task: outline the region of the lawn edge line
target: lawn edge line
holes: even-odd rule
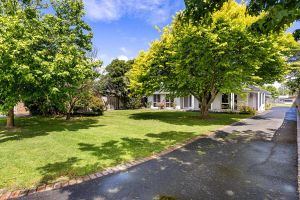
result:
[[[52,183],[38,185],[38,186],[33,188],[20,190],[10,191],[5,192],[0,194],[0,200],[4,200],[18,198],[23,196],[27,196],[38,193],[55,190],[74,185],[77,185],[81,183],[90,181],[99,178],[122,172],[127,171],[131,168],[147,162],[151,160],[154,160],[181,148],[198,140],[204,138],[208,138],[216,134],[216,132],[221,131],[231,126],[237,125],[239,123],[267,113],[271,111],[266,111],[247,118],[241,119],[228,125],[223,126],[213,131],[210,131],[205,134],[201,135],[197,135],[185,141],[174,144],[163,150],[146,157],[141,158],[124,163],[114,166],[108,168],[101,171],[95,172],[88,175],[73,178],[67,181],[60,181]],[[298,176],[298,177],[300,181],[300,177]],[[300,162],[299,158],[298,161]],[[300,143],[300,137],[299,140]]]

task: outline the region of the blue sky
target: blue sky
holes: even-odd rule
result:
[[[98,51],[98,57],[104,61],[104,65],[108,65],[113,58],[130,59],[136,57],[140,50],[147,50],[150,42],[160,37],[159,34],[155,27],[155,26],[162,27],[170,23],[175,13],[185,8],[183,0],[84,0],[86,12],[86,20],[92,28],[94,33],[94,38],[93,42]],[[288,30],[292,31],[296,28],[300,28],[300,23],[298,22]]]

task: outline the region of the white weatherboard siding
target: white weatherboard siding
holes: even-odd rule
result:
[[[252,107],[253,108],[257,109],[257,102],[256,104],[257,100],[257,94],[254,93],[250,93],[248,96],[248,106]]]
[[[260,112],[265,110],[266,99],[266,95],[267,91],[261,90],[253,86],[254,89],[246,91],[247,96],[240,96],[233,93],[225,94],[218,93],[210,107],[210,111],[238,111],[241,106],[247,106],[251,107]],[[167,98],[167,93],[159,92],[155,92],[154,94],[148,97],[148,102],[151,108],[155,109],[159,109],[159,105],[163,104],[165,109],[170,109],[191,110],[199,110],[199,101],[192,95],[184,97],[180,97],[174,98],[173,103],[168,102]],[[156,95],[155,99],[154,95]],[[156,103],[155,101],[156,98]]]
[[[177,109],[181,109],[181,99],[179,98],[175,98],[174,101],[176,108]]]
[[[221,109],[222,101],[222,94],[218,94],[215,98],[215,99],[211,105],[211,110],[221,110],[222,108]]]

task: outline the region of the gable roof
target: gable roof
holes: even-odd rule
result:
[[[248,87],[243,91],[248,92],[258,92],[265,93],[267,95],[272,95],[272,93],[268,91],[257,87],[252,85],[248,85],[250,86],[246,86]]]

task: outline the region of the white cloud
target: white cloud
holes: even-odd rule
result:
[[[124,55],[121,55],[117,58],[120,60],[128,61],[130,59],[128,57]]]
[[[130,54],[130,50],[125,47],[121,47],[120,50],[122,53],[126,54]]]
[[[83,0],[84,2],[86,13],[88,18],[89,17],[91,19],[98,20],[102,20],[107,21],[105,20],[111,21],[119,19],[121,15],[120,16],[121,13],[117,10],[119,9],[119,5],[115,3],[117,3],[117,1],[111,0]]]
[[[171,15],[174,11],[179,9],[181,0],[82,0],[84,1],[87,17],[94,20],[107,21],[114,21],[119,19],[126,14],[136,16],[144,19],[153,25],[160,25],[163,23],[167,22]]]

